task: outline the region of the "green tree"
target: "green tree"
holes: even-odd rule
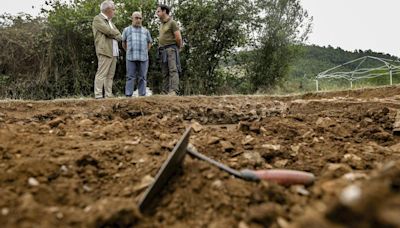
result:
[[[256,35],[254,41],[254,49],[247,54],[243,59],[248,75],[249,80],[251,85],[250,92],[258,92],[268,90],[272,88],[280,82],[288,73],[290,64],[295,58],[298,51],[298,45],[305,41],[309,33],[312,19],[302,7],[299,0],[255,0],[255,8],[259,10],[254,14],[255,20],[253,27]]]
[[[182,55],[182,60],[184,72],[184,76],[183,85],[185,94],[214,94],[221,85],[223,79],[216,73],[216,69],[220,66],[220,62],[230,55],[236,47],[246,44],[246,24],[250,17],[248,13],[251,7],[250,1],[242,0],[179,0],[174,12],[182,27],[182,31],[186,46]]]

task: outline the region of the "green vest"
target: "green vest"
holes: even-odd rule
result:
[[[160,26],[159,33],[159,46],[161,47],[169,45],[177,44],[176,41],[174,32],[179,31],[179,28],[176,22],[170,18],[165,22],[162,21]]]

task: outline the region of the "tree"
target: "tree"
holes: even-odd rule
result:
[[[298,51],[297,45],[305,41],[311,29],[311,24],[312,18],[309,18],[307,12],[302,8],[299,0],[256,0],[255,5],[258,10],[255,15],[254,29],[257,35],[253,46],[254,50],[250,52],[244,59],[248,64],[245,65],[248,73],[248,77],[252,86],[251,92],[270,89],[280,82],[288,74],[289,66]]]
[[[250,2],[245,0],[180,0],[175,8],[175,15],[181,24],[182,32],[186,45],[182,57],[184,73],[184,90],[186,94],[211,94],[215,92],[221,84],[221,80],[216,73],[216,70],[220,64],[220,62],[232,53],[236,47],[244,45],[246,41],[246,23],[249,19],[247,12],[250,7]]]

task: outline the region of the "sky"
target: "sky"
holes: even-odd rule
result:
[[[340,47],[346,50],[353,51],[356,49],[366,50],[370,49],[374,51],[386,53],[400,57],[400,0],[305,0],[300,0],[302,4],[303,8],[307,10],[309,14],[313,16],[313,32],[310,34],[308,43],[323,46],[327,46]]]
[[[339,47],[349,51],[353,51],[357,49],[366,50],[370,49],[377,52],[388,53],[400,57],[400,13],[398,13],[400,6],[400,0],[304,0],[300,0],[303,6],[313,18],[313,32],[309,35],[308,44],[315,44],[321,46],[328,46]],[[5,12],[13,14],[20,12],[24,12],[36,15],[39,13],[40,7],[44,5],[44,0],[12,0],[2,4],[0,11],[0,15]]]

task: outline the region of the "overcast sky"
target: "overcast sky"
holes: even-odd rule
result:
[[[370,49],[374,51],[388,53],[400,57],[400,0],[305,0],[301,0],[304,8],[314,17],[313,24],[313,32],[310,34],[308,43],[323,46],[330,45],[334,47],[340,47],[346,50],[352,51],[356,49],[360,49],[365,50]],[[0,13],[9,12],[7,13],[15,14],[22,11],[35,15],[39,12],[40,6],[44,4],[44,0],[12,0],[3,3]]]
[[[305,0],[301,0],[304,8],[314,17],[313,26],[313,32],[309,37],[309,43],[325,46],[330,45],[334,47],[340,47],[346,50],[352,51],[356,49],[360,49],[365,50],[370,49],[374,51],[388,53],[400,57],[400,0]]]

